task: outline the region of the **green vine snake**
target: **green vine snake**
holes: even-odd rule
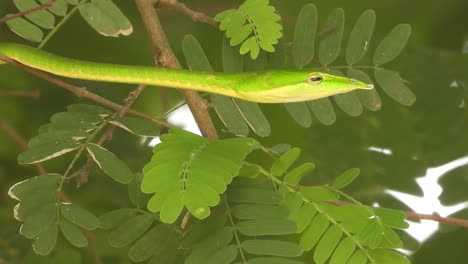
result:
[[[193,90],[224,95],[260,103],[281,103],[305,101],[312,100],[352,91],[358,89],[372,89],[374,85],[365,83],[352,79],[320,72],[302,70],[298,71],[274,71],[231,73],[213,73],[150,67],[98,63],[71,59],[59,56],[34,48],[19,44],[9,43],[0,43],[0,57],[6,57],[27,66],[61,76],[86,80],[134,84],[141,84]]]

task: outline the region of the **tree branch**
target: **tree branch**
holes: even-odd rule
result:
[[[138,9],[146,29],[149,36],[155,64],[164,67],[176,69],[180,69],[181,65],[175,56],[170,46],[160,22],[159,18],[153,6],[154,0],[135,0]],[[184,97],[198,125],[203,136],[204,136],[210,140],[214,140],[218,139],[218,135],[215,129],[208,111],[208,104],[197,92],[189,90],[179,90]]]
[[[37,11],[51,7],[55,4],[56,0],[49,0],[49,1],[45,3],[30,9],[14,14],[0,19],[0,23],[4,22],[20,17],[33,13]]]
[[[189,17],[194,21],[196,22],[200,22],[208,24],[214,27],[218,27],[219,25],[220,24],[211,17],[201,12],[195,11],[189,8],[184,4],[179,2],[176,0],[153,0],[153,4],[156,6],[160,6],[174,11],[179,12]]]
[[[421,214],[413,212],[405,212],[406,216],[408,219],[421,220],[429,220],[441,223],[445,223],[446,224],[459,226],[463,227],[468,228],[468,220],[456,218],[448,217],[443,217],[439,215],[439,214],[435,212],[432,214]]]
[[[9,58],[8,57],[0,56],[0,60],[4,61],[17,66],[30,73],[38,77],[48,81],[75,94],[76,96],[90,99],[108,107],[116,111],[122,110],[123,106],[115,103],[107,99],[89,91],[85,88],[75,86],[53,77],[47,74],[27,66]],[[169,128],[174,127],[166,122],[150,116],[144,113],[139,112],[132,109],[128,109],[128,113],[134,116],[136,116],[158,124]]]
[[[31,97],[34,99],[38,99],[40,96],[40,91],[38,90],[34,90],[32,91],[0,91],[0,97]]]
[[[439,215],[439,214],[435,212],[432,214],[423,214],[407,211],[408,212],[404,212],[406,216],[407,219],[418,220],[429,220],[437,222],[446,224],[459,226],[468,228],[468,220],[456,218],[448,217],[443,217]],[[329,201],[328,203],[332,205],[339,206],[355,205],[355,203],[351,203],[346,201]],[[370,206],[369,206],[367,207],[374,208]]]

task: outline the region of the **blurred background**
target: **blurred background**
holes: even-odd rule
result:
[[[400,105],[381,93],[383,108],[376,112],[365,111],[360,117],[349,117],[336,106],[337,122],[330,126],[321,125],[316,119],[311,128],[301,128],[291,119],[283,107],[272,105],[261,106],[272,125],[272,135],[258,140],[268,146],[285,143],[302,148],[302,160],[315,162],[318,168],[309,180],[311,184],[329,182],[345,170],[352,167],[361,167],[361,175],[348,191],[362,202],[430,214],[436,211],[445,217],[449,214],[468,219],[468,210],[464,209],[468,198],[468,111],[466,107],[468,78],[468,0],[390,1],[360,1],[331,0],[316,2],[320,25],[335,7],[344,7],[346,19],[345,39],[355,21],[364,10],[373,9],[378,16],[372,44],[373,48],[396,24],[407,23],[412,26],[412,36],[403,53],[386,67],[398,71],[416,95],[417,101],[411,108]],[[79,15],[75,15],[46,45],[44,49],[61,55],[93,61],[141,65],[152,65],[152,60],[146,34],[133,1],[113,0],[132,22],[134,31],[129,37],[107,38],[96,33]],[[53,113],[64,111],[67,105],[74,102],[86,102],[57,87],[30,75],[15,67],[1,65],[0,70],[0,91],[39,91],[41,98],[12,97],[0,96],[0,121],[6,121],[22,136],[27,139],[35,135],[39,126],[46,123]],[[18,236],[19,223],[12,216],[12,209],[15,204],[7,195],[8,188],[15,183],[35,175],[35,168],[19,166],[15,160],[21,148],[0,129],[0,260],[20,258],[29,252],[30,241]],[[468,257],[468,229],[449,227],[439,227],[435,222],[418,226],[404,239],[414,264],[447,263],[463,263]],[[181,50],[181,41],[186,34],[192,34],[199,40],[215,70],[221,70],[221,52],[222,32],[206,24],[196,23],[178,13],[161,10],[161,19],[173,49],[185,66]],[[125,195],[114,195],[119,192],[126,193],[126,188],[95,172],[88,183],[78,190],[69,185],[67,192],[72,200],[82,204],[97,214],[129,204]],[[118,131],[108,147],[138,172],[148,160],[152,150],[138,138]],[[297,15],[302,6],[310,1],[301,0],[291,1],[271,0],[283,18],[285,43],[291,42]],[[76,86],[84,86],[107,98],[120,103],[135,86],[99,83],[71,80]],[[242,1],[193,0],[183,2],[193,9],[213,16],[223,10],[238,6]],[[147,89],[137,101],[134,108],[161,117],[157,89]],[[119,253],[108,245],[103,235],[98,233],[98,251],[108,263],[130,263],[125,256],[125,252]],[[0,24],[0,41],[26,42],[11,32],[5,24]],[[69,159],[69,155],[46,163],[47,170],[62,172]],[[0,17],[17,12],[11,0],[0,1]],[[177,92],[170,91],[170,105],[180,103],[181,97]],[[213,115],[220,128],[222,123]]]

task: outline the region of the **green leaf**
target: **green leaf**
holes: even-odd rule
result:
[[[218,115],[223,123],[233,134],[238,135],[244,136],[248,135],[249,131],[247,124],[242,116],[231,98],[222,95],[212,94],[211,96],[211,100]],[[228,43],[226,38],[223,38],[222,49],[222,60],[224,72],[239,72],[243,70],[243,59],[241,55],[233,48]]]
[[[24,16],[28,19],[37,25],[45,29],[51,29],[54,27],[55,23],[55,18],[51,13],[46,10],[42,9],[43,10],[38,10],[34,12],[29,12]],[[22,12],[40,6],[33,0],[15,0],[13,1],[18,10]]]
[[[314,253],[314,259],[315,263],[320,264],[325,263],[325,262],[331,255],[335,248],[338,244],[342,236],[343,232],[340,226],[338,225],[334,225],[328,229],[320,240]]]
[[[240,204],[232,207],[232,213],[236,218],[241,219],[287,219],[288,215],[288,211],[286,207],[270,205],[256,204]]]
[[[375,218],[373,218],[369,220],[364,228],[358,233],[357,237],[360,241],[365,242],[369,240],[374,236],[377,234],[381,233],[380,226],[378,220]]]
[[[323,98],[321,99],[309,101],[307,103],[308,106],[311,111],[321,123],[325,125],[329,125],[333,124],[336,120],[336,117],[335,112],[331,103],[328,98]]]
[[[265,190],[253,188],[234,188],[229,191],[228,199],[231,201],[242,203],[262,204],[266,204],[277,205],[282,198],[278,193],[273,190]]]
[[[131,181],[128,185],[128,195],[130,200],[134,206],[138,208],[145,208],[151,196],[142,192],[140,187],[142,182],[143,176],[142,174],[138,173],[133,181]]]
[[[233,231],[231,227],[223,227],[216,230],[211,234],[205,237],[195,245],[189,256],[186,258],[185,263],[190,264],[206,263],[206,260],[216,256],[218,257],[222,257],[218,255],[219,250],[225,247],[232,241],[233,237]]]
[[[314,56],[314,49],[315,37],[317,25],[317,10],[315,4],[305,4],[302,8],[298,16],[296,21],[293,41],[293,57],[296,68],[300,69],[305,66],[311,62]]]
[[[384,208],[375,208],[374,211],[375,213],[379,218],[382,222],[385,225],[393,228],[404,229],[408,228],[409,224],[405,221],[406,217],[405,213],[399,210]]]
[[[41,42],[43,39],[43,33],[41,29],[37,26],[31,23],[25,19],[20,17],[17,17],[17,18],[6,21],[6,23],[8,26],[14,33],[27,40],[35,42]],[[10,16],[12,14],[7,14],[6,17]]]
[[[355,23],[349,37],[348,43],[346,51],[346,61],[348,65],[353,65],[360,61],[369,49],[369,43],[372,37],[373,32],[375,24],[376,16],[375,12],[372,10],[365,10],[361,15]]]
[[[416,101],[416,97],[403,81],[398,72],[382,69],[377,67],[374,72],[375,77],[378,83],[381,87],[387,94],[389,96],[396,101],[403,105],[408,106],[412,105]]]
[[[321,39],[319,47],[319,60],[322,66],[326,66],[328,65],[337,59],[340,53],[343,34],[345,17],[344,16],[344,10],[341,8],[337,8],[332,11],[328,17],[322,28],[331,31],[326,33]]]
[[[246,240],[241,243],[242,249],[251,254],[258,255],[267,255],[287,257],[297,257],[302,255],[302,249],[296,244],[291,242],[285,241],[274,240],[258,239],[253,240]]]
[[[230,45],[236,45],[242,43],[240,50],[241,55],[250,52],[251,59],[256,59],[258,56],[261,48],[266,51],[271,52],[275,51],[273,45],[278,43],[278,39],[282,37],[282,27],[279,21],[281,18],[276,12],[275,8],[269,5],[269,1],[247,0],[236,10],[227,10],[215,16],[215,20],[220,22],[219,29],[226,32],[226,37],[231,38]]]
[[[26,151],[21,153],[18,157],[18,163],[23,164],[33,164],[41,162],[60,156],[77,149],[81,146],[81,143],[77,142],[73,140],[64,140],[60,141],[56,141],[36,146]]]
[[[314,218],[309,226],[304,232],[301,237],[300,244],[302,248],[306,251],[310,250],[315,246],[327,229],[329,225],[329,221],[325,214],[320,214]]]
[[[339,199],[339,195],[335,192],[325,187],[315,186],[308,186],[306,187],[302,187],[300,190],[301,195],[309,200],[313,202],[330,201],[338,200]]]
[[[259,257],[257,258],[253,258],[248,260],[248,264],[304,264],[304,263],[300,261],[282,258],[276,257]],[[235,263],[238,264],[240,263]]]
[[[121,35],[129,36],[133,32],[133,28],[131,24],[128,19],[116,5],[110,0],[91,0],[91,2],[88,2],[81,5],[79,9],[81,15],[91,27],[92,27],[99,33],[105,36],[112,37],[117,37]]]
[[[389,250],[385,249],[374,249],[376,250],[371,250],[369,251],[369,255],[373,258],[376,263],[383,264],[410,264],[410,261],[403,255],[394,251]]]
[[[123,184],[127,184],[132,181],[135,177],[133,173],[124,162],[117,157],[112,153],[97,144],[89,143],[86,147],[90,155],[99,167],[109,176],[116,181]]]
[[[297,228],[296,233],[302,233],[310,224],[313,218],[317,213],[317,212],[313,206],[309,203],[303,203],[302,206],[295,211],[292,211],[290,215],[290,219],[296,222]]]
[[[154,137],[159,135],[159,131],[160,127],[156,124],[142,119],[130,117],[115,117],[108,121],[110,123],[127,131],[136,135],[143,136]]]
[[[217,205],[220,201],[219,194],[224,193],[227,185],[238,173],[244,159],[252,149],[252,140],[248,138],[240,138],[221,140],[210,142],[204,138],[182,130],[175,129],[161,137],[162,143],[156,146],[154,150],[155,154],[150,162],[143,168],[144,176],[142,184],[142,191],[146,193],[157,193],[149,200],[148,207],[153,212],[161,211],[161,220],[168,223],[175,221],[184,206],[197,218],[202,219],[210,215],[210,207]]]
[[[301,152],[302,151],[298,148],[293,148],[283,154],[277,159],[275,161],[272,165],[270,172],[273,176],[278,177],[285,173],[289,168],[298,158]]]
[[[137,211],[136,209],[132,208],[121,208],[108,212],[105,213],[99,217],[100,227],[101,229],[106,230],[112,229],[122,224],[128,220],[136,215]]]
[[[223,71],[227,73],[229,73],[242,72],[244,68],[244,60],[243,56],[241,56],[237,50],[230,45],[229,44],[227,38],[224,37],[222,43],[222,59]]]
[[[233,99],[233,100],[239,111],[247,123],[256,134],[261,137],[265,137],[271,135],[271,128],[269,123],[266,117],[262,111],[258,104],[238,99]]]
[[[131,246],[128,252],[128,256],[132,261],[137,262],[141,262],[146,260],[150,258],[158,249],[162,247],[169,236],[175,235],[170,233],[172,233],[168,227],[162,224],[152,227],[148,232],[147,232]]]
[[[232,98],[216,94],[212,94],[210,98],[216,112],[223,123],[228,129],[232,133],[237,136],[246,136],[249,134],[249,130],[246,122],[245,122],[243,117],[234,103]]]
[[[182,50],[188,65],[191,70],[207,72],[214,72],[206,56],[205,55],[201,46],[197,40],[193,35],[186,35],[182,41]]]
[[[338,264],[347,263],[346,261],[350,258],[353,253],[355,249],[355,242],[354,242],[352,237],[347,237],[341,241],[334,252],[329,262],[329,264]]]
[[[401,52],[405,46],[411,34],[411,26],[408,24],[400,24],[393,28],[391,32],[383,39],[377,47],[374,55],[373,62],[375,66],[381,65],[390,61],[397,57]]]
[[[80,226],[85,229],[89,230],[93,230],[99,227],[100,223],[99,224],[99,219],[93,214],[83,208],[80,207],[74,204],[68,204],[62,203],[60,206],[62,215],[68,220],[73,223]]]
[[[73,224],[67,221],[61,221],[60,224],[60,228],[62,233],[67,240],[72,244],[77,247],[85,247],[88,245],[88,241],[86,237],[80,229]]]
[[[310,127],[312,123],[312,119],[308,108],[306,103],[304,102],[297,102],[293,103],[287,103],[283,104],[290,115],[300,126],[305,128]]]
[[[28,238],[33,238],[37,237],[40,233],[44,232],[49,226],[52,222],[55,225],[54,221],[56,216],[56,203],[49,203],[40,207],[35,211],[26,217],[20,229],[20,234]]]
[[[35,253],[44,256],[49,254],[53,249],[54,248],[57,241],[58,230],[58,228],[56,224],[57,223],[51,222],[46,227],[37,237],[33,243],[32,247]]]
[[[71,119],[63,119],[59,121],[61,122],[56,122],[50,123],[40,127],[39,129],[39,133],[43,133],[47,131],[52,131],[63,130],[67,131],[72,130],[77,130],[90,131],[95,129],[96,128],[96,124],[89,122],[76,122],[75,120]]]
[[[113,247],[119,248],[124,247],[129,245],[143,235],[152,225],[154,220],[154,216],[150,214],[143,214],[131,218],[123,223],[118,228],[114,230],[109,234],[108,239],[109,244]]]
[[[270,150],[279,155],[280,155],[286,152],[291,149],[291,145],[287,144],[277,144],[277,145],[270,147]]]
[[[202,263],[209,264],[228,264],[235,260],[237,256],[238,253],[238,249],[236,245],[230,245],[228,246],[223,248],[217,251],[208,258],[207,257],[206,262],[202,262]]]
[[[237,224],[237,229],[241,234],[249,236],[276,235],[282,235],[295,233],[296,229],[296,224],[293,222],[286,219],[257,219],[251,220],[243,221]]]
[[[376,111],[381,109],[381,107],[382,103],[379,95],[376,91],[376,89],[366,90],[360,89],[355,91],[357,94],[362,104],[368,109],[372,111]],[[347,75],[350,78],[358,80],[367,83],[372,83],[372,81],[368,75],[364,72],[353,68],[348,68]]]
[[[81,130],[60,130],[58,131],[49,131],[42,133],[41,133],[34,137],[29,140],[28,144],[30,148],[33,148],[38,147],[42,145],[48,144],[52,144],[57,141],[64,141],[71,140],[78,141],[86,138],[90,135],[86,132]]]
[[[392,248],[399,248],[403,246],[403,243],[396,232],[392,229],[391,228],[386,226],[386,227],[383,228],[383,235],[385,239],[389,244]]]
[[[20,201],[25,200],[34,192],[42,192],[40,193],[50,192],[55,194],[59,182],[62,176],[58,174],[45,174],[47,175],[38,176],[19,182],[15,184],[9,189],[8,194],[12,199],[15,199]]]
[[[303,176],[315,169],[315,164],[313,163],[308,162],[308,163],[301,164],[301,165],[295,168],[288,173],[286,175],[284,179],[285,183],[291,186],[295,186],[299,183]]]
[[[355,92],[355,91],[344,93],[333,96],[334,99],[338,106],[347,114],[353,117],[356,117],[362,114],[363,109],[360,101]]]
[[[358,250],[360,251],[355,252],[352,256],[348,261],[346,264],[366,264],[367,262],[367,258],[366,253],[362,250]]]
[[[50,120],[55,123],[65,123],[69,122],[86,123],[97,124],[101,122],[102,122],[102,117],[98,115],[93,113],[79,112],[60,112],[51,116]]]
[[[356,168],[353,168],[346,171],[342,174],[333,182],[332,187],[333,187],[337,189],[341,189],[345,187],[351,183],[358,177],[360,173],[360,169]]]

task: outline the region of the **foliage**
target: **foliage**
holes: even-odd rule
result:
[[[297,164],[302,150],[283,145],[270,148],[247,136],[250,129],[261,138],[271,134],[269,121],[259,105],[219,95],[211,95],[210,99],[217,114],[230,133],[240,137],[211,141],[180,129],[171,129],[153,149],[154,155],[143,169],[143,175],[138,174],[116,155],[102,146],[97,139],[104,129],[112,125],[139,136],[159,136],[159,126],[141,119],[125,117],[105,108],[87,104],[72,104],[63,112],[54,114],[28,143],[29,149],[18,156],[18,164],[35,164],[75,153],[64,172],[37,176],[15,184],[9,191],[10,198],[18,200],[14,213],[16,219],[22,222],[20,233],[33,241],[33,250],[40,255],[51,255],[54,260],[58,258],[54,251],[61,236],[73,246],[80,248],[88,246],[86,233],[99,228],[108,232],[108,243],[115,248],[128,248],[127,256],[134,262],[161,263],[274,263],[289,264],[312,263],[409,263],[408,258],[395,250],[404,247],[397,230],[408,228],[404,213],[397,210],[365,206],[342,190],[356,180],[360,171],[354,167],[327,184],[321,185],[303,184],[303,177],[309,177],[316,164],[309,162]],[[271,68],[282,68],[289,62],[299,69],[311,66],[316,55],[320,70],[342,75],[341,69],[345,69],[347,76],[370,83],[372,78],[363,70],[372,69],[377,85],[394,100],[404,105],[411,105],[416,99],[398,73],[380,67],[398,56],[406,44],[411,32],[409,25],[398,25],[376,46],[371,65],[357,65],[370,59],[366,56],[370,50],[375,22],[375,13],[371,10],[364,11],[351,29],[346,47],[342,48],[345,25],[344,9],[332,11],[318,31],[317,7],[308,3],[300,11],[296,21],[291,51],[293,61],[287,62],[288,49],[282,40],[281,18],[267,0],[246,0],[239,8],[225,11],[215,17],[226,35],[222,44],[222,63],[224,72],[238,72]],[[62,0],[52,7],[8,22],[11,29],[25,39],[38,42],[46,40],[76,11],[98,32],[106,36],[126,35],[132,33],[132,26],[111,0]],[[127,184],[130,206],[103,213],[99,218],[86,209],[63,199],[64,184],[72,179],[82,177],[81,168],[72,173],[85,155],[117,184]],[[310,127],[313,113],[322,124],[330,125],[337,120],[331,100],[326,98],[304,103],[284,104],[286,109],[299,126]],[[359,116],[365,107],[372,111],[379,110],[381,103],[379,94],[375,90],[355,92],[334,96],[335,103],[350,116]],[[182,49],[190,70],[214,71],[196,38],[190,35],[182,41]],[[260,161],[247,157],[253,151],[267,154],[272,160]],[[34,1],[14,1],[20,11],[36,6]],[[332,66],[343,54],[346,66]],[[55,24],[55,15],[64,18]],[[51,30],[45,39],[42,30]],[[241,45],[239,52],[231,46]],[[250,52],[250,57],[241,55]]]
[[[133,31],[132,26],[127,18],[111,0],[56,0],[53,6],[26,15],[25,18],[20,17],[7,21],[8,25],[13,32],[26,39],[35,42],[40,42],[47,39],[72,15],[78,10],[85,21],[99,33],[105,36],[117,37],[121,35],[130,35]],[[37,2],[33,0],[13,0],[19,11],[23,11],[40,6]],[[49,30],[51,35],[44,38],[44,30]],[[56,17],[60,17],[61,21],[56,23]],[[49,0],[40,0],[41,3],[45,3]],[[72,9],[68,10],[71,5]]]
[[[282,36],[282,26],[278,22],[281,18],[276,12],[275,8],[269,4],[269,0],[247,0],[237,9],[230,9],[218,14],[214,19],[220,22],[219,29],[226,32],[226,37],[230,38],[230,45],[235,46],[241,43],[240,54],[245,54],[249,52],[252,59],[256,59],[261,49],[268,52],[275,52],[274,46]]]

